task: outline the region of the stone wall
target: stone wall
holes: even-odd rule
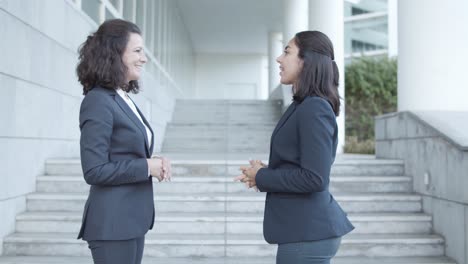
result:
[[[45,161],[50,158],[79,158],[79,131],[78,122],[79,108],[83,97],[82,88],[78,82],[75,72],[77,61],[77,49],[90,33],[96,30],[97,24],[70,1],[60,0],[35,1],[23,0],[0,0],[0,81],[1,92],[0,101],[0,217],[0,240],[15,230],[15,216],[26,209],[26,195],[34,191],[36,186],[36,177],[44,173]],[[155,132],[155,152],[161,149],[166,123],[171,119],[176,97],[181,96],[181,91],[158,79],[161,75],[155,62],[149,61],[145,67],[141,93],[132,97],[150,122]]]
[[[376,118],[375,132],[376,136],[376,158],[388,158],[404,160],[406,174],[413,177],[413,183],[414,191],[423,196],[423,210],[433,216],[434,231],[444,236],[446,240],[446,254],[456,260],[459,264],[468,263],[468,149],[466,127],[468,112],[430,111],[422,112],[401,112],[384,115]]]

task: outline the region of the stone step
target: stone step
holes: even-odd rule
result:
[[[192,142],[192,144],[188,145],[183,145],[183,144],[175,146],[169,142],[167,142],[162,144],[162,150],[166,152],[177,152],[190,153],[194,155],[215,152],[238,153],[244,153],[246,154],[254,152],[264,151],[268,151],[270,146],[265,143],[257,146],[237,144],[233,146],[228,145],[228,146],[220,144],[212,146],[212,145],[208,146],[204,145],[198,145]],[[174,142],[178,142],[177,140]]]
[[[332,264],[456,264],[456,262],[448,258],[442,257],[380,257],[376,258],[364,257],[336,257],[332,259]],[[251,264],[275,264],[275,257],[251,258],[235,257],[213,258],[155,258],[147,257],[143,258],[142,264],[153,264],[157,263],[166,264]],[[85,264],[93,264],[92,258],[90,256],[84,257],[71,257],[49,256],[44,257],[40,256],[0,256],[0,264]]]
[[[279,118],[281,116],[282,112],[280,107],[272,106],[252,106],[244,107],[237,109],[231,109],[224,107],[218,107],[207,106],[203,107],[176,107],[174,111],[174,121],[179,117],[184,118],[189,117],[193,117],[196,119],[203,117],[217,117],[224,118],[219,121],[224,121],[228,120],[232,118],[244,117],[244,119],[254,119],[260,117],[275,117]],[[189,122],[192,120],[187,118]]]
[[[214,105],[219,104],[224,105],[247,104],[278,104],[282,101],[278,100],[271,100],[249,99],[208,99],[210,98],[204,99],[206,98],[200,99],[187,99],[181,98],[176,100],[176,103],[178,106],[183,105],[189,105],[193,104],[194,105],[198,104],[207,105],[211,104]]]
[[[174,177],[171,182],[154,182],[155,193],[177,193],[182,194],[189,193],[211,193],[213,192],[242,193],[254,190],[248,189],[242,184],[238,182],[234,182],[232,177],[226,176],[216,176],[198,177],[181,176],[179,177]],[[372,192],[376,193],[385,192],[410,192],[412,189],[412,181],[410,177],[402,176],[361,176],[357,177],[353,176],[336,176],[331,177],[330,190],[334,195],[340,192],[361,192],[359,193]],[[42,176],[37,178],[36,191],[44,193],[87,193],[90,187],[82,177],[56,176]]]
[[[263,144],[259,147],[247,145],[243,145],[238,144],[234,146],[228,145],[228,146],[221,144],[206,146],[207,145],[201,146],[195,143],[188,145],[178,145],[174,146],[168,142],[162,144],[162,150],[166,152],[181,152],[188,153],[193,155],[204,154],[215,152],[219,152],[222,151],[226,153],[243,153],[248,154],[253,152],[264,151],[270,150],[267,144]]]
[[[272,125],[267,124],[260,126],[255,126],[255,127],[248,125],[240,126],[242,125],[215,125],[209,126],[197,124],[195,125],[187,125],[169,124],[166,128],[165,139],[172,138],[192,138],[199,137],[197,138],[212,137],[224,137],[226,141],[231,141],[242,138],[265,139],[270,140],[271,135],[275,127]]]
[[[235,108],[228,106],[219,105],[215,106],[207,105],[201,105],[197,106],[176,106],[173,113],[199,114],[197,113],[204,114],[216,114],[239,115],[244,113],[255,114],[264,114],[268,115],[275,114],[281,114],[281,106],[269,105],[248,105],[240,107]]]
[[[231,128],[238,126],[244,126],[248,125],[254,128],[257,126],[261,127],[266,125],[270,126],[276,124],[280,118],[280,116],[274,115],[261,115],[254,117],[246,117],[249,115],[241,116],[235,116],[213,115],[206,115],[201,113],[196,115],[198,116],[183,114],[175,114],[171,124],[179,124],[186,125],[199,126],[208,125],[227,126]],[[251,131],[247,131],[251,133]]]
[[[171,132],[195,130],[206,131],[222,131],[234,129],[242,129],[240,128],[262,131],[268,131],[272,132],[276,126],[277,122],[271,121],[273,122],[262,122],[254,124],[244,123],[246,124],[240,123],[235,123],[233,124],[229,123],[217,124],[213,123],[207,124],[201,124],[198,122],[183,122],[185,123],[172,122],[167,125],[167,129],[171,129]]]
[[[202,132],[198,133],[197,131],[193,131],[184,133],[183,132],[179,133],[171,133],[173,134],[168,133],[165,140],[178,140],[178,139],[187,141],[191,139],[196,140],[200,139],[205,140],[212,138],[222,142],[238,143],[244,140],[251,140],[250,144],[255,143],[258,145],[263,145],[265,142],[269,147],[270,140],[270,136],[273,130],[273,129],[264,132],[260,131],[250,135],[246,134],[241,134],[244,133],[240,131],[236,132],[212,132],[214,133],[208,132],[209,133]],[[228,136],[229,138],[226,137],[226,133],[233,134]],[[259,140],[262,144],[258,143]]]
[[[231,148],[237,148],[248,149],[250,153],[255,152],[266,152],[270,150],[270,140],[266,138],[253,138],[238,136],[240,137],[226,139],[226,138],[222,136],[210,137],[198,136],[194,136],[191,138],[174,138],[170,137],[166,139],[163,143],[163,150],[180,148],[178,149],[186,149],[191,152],[195,152],[199,151],[203,149],[210,150],[214,152],[219,148],[223,147],[228,149]]]
[[[173,212],[239,212],[241,213],[262,212],[264,209],[265,194],[261,193],[246,193],[238,194],[214,193],[212,194],[189,194],[191,195],[167,194],[155,194],[155,208],[158,213]],[[359,194],[354,193],[336,195],[335,198],[347,213],[380,212],[421,212],[421,196],[410,194],[371,194],[373,193]],[[27,209],[31,211],[82,211],[87,198],[87,194],[41,193],[27,194]]]
[[[266,137],[259,137],[239,134],[235,136],[227,138],[223,135],[212,136],[198,135],[193,134],[191,138],[183,136],[177,136],[173,137],[169,136],[163,143],[163,145],[173,148],[174,147],[185,147],[185,146],[202,148],[210,148],[217,145],[227,146],[231,147],[236,146],[236,147],[255,148],[263,148],[267,147],[267,151],[263,150],[258,152],[265,152],[269,151],[270,145],[270,139]],[[197,148],[192,150],[198,150]]]
[[[216,127],[226,127],[232,129],[232,128],[249,126],[253,129],[258,129],[267,126],[271,126],[274,128],[281,116],[274,114],[261,114],[255,113],[259,116],[251,116],[251,114],[247,113],[245,115],[237,116],[229,116],[222,114],[214,114],[194,113],[190,114],[184,113],[175,113],[173,118],[169,124],[168,124],[171,128],[176,127],[186,127],[191,126],[195,128],[200,128],[205,127],[205,129]]]
[[[174,114],[183,114],[191,116],[197,117],[205,115],[209,116],[212,115],[223,115],[227,117],[237,116],[241,116],[243,115],[247,118],[258,116],[279,116],[282,114],[281,107],[275,106],[271,106],[254,105],[250,106],[239,107],[238,109],[234,109],[230,107],[220,106],[196,106],[198,107],[188,106],[176,107],[174,110]]]
[[[187,138],[170,138],[166,140],[162,144],[164,152],[173,152],[177,149],[186,149],[185,153],[196,153],[203,150],[207,152],[219,152],[221,148],[223,151],[228,152],[231,148],[232,150],[239,149],[244,150],[243,153],[262,152],[266,152],[270,150],[270,144],[269,140],[263,139],[256,139],[254,140],[246,138],[242,138],[226,140],[225,138],[219,137],[206,138],[204,137],[195,137],[191,139]]]
[[[175,108],[176,110],[181,109],[201,109],[199,110],[207,109],[211,109],[228,110],[234,112],[238,110],[240,111],[244,109],[251,109],[260,108],[265,109],[272,108],[274,109],[283,107],[281,103],[273,102],[252,101],[248,102],[239,102],[231,103],[233,102],[222,103],[200,102],[180,102],[178,101]]]
[[[226,107],[228,106],[236,109],[240,107],[252,106],[256,107],[261,106],[281,106],[282,104],[281,100],[223,100],[201,99],[178,99],[176,102],[176,108],[187,107],[203,107],[218,106],[222,106]]]
[[[226,233],[233,234],[262,234],[263,230],[263,214],[259,213],[163,213],[156,215],[155,224],[155,228],[149,233],[164,234],[222,234]],[[428,234],[431,232],[432,222],[431,216],[422,214],[398,213],[377,213],[371,214],[349,214],[349,218],[355,227],[354,234]],[[44,212],[29,212],[23,213],[17,216],[16,227],[16,232],[23,233],[31,232],[34,233],[51,233],[55,232],[68,233],[77,232],[81,224],[82,212],[62,212],[46,211]]]
[[[265,133],[259,132],[254,135],[245,135],[238,133],[233,135],[226,139],[226,134],[223,132],[201,132],[199,133],[195,131],[183,133],[177,133],[167,134],[167,137],[165,137],[165,142],[167,146],[172,146],[172,144],[176,144],[178,139],[184,141],[184,144],[190,142],[190,140],[196,141],[199,140],[204,140],[207,147],[212,146],[208,145],[209,139],[213,139],[212,144],[216,144],[216,142],[222,143],[226,144],[227,142],[231,144],[236,143],[242,142],[246,140],[250,140],[250,144],[254,143],[254,144],[258,146],[267,145],[269,148],[270,140],[270,136],[273,129]],[[167,144],[170,142],[171,144]],[[181,145],[180,143],[177,145]]]
[[[147,235],[145,243],[145,256],[154,257],[234,257],[238,256],[251,257],[273,257],[276,253],[276,246],[267,244],[261,235],[199,235],[184,234],[168,235],[157,234],[159,235]],[[344,237],[337,256],[368,257],[415,257],[444,256],[444,240],[440,236],[434,235],[364,235],[352,234]],[[60,255],[73,256],[89,256],[89,251],[86,242],[76,239],[76,233],[61,234],[57,233],[16,233],[4,239],[4,255],[27,255],[50,256]]]
[[[281,111],[279,108],[271,107],[254,107],[244,108],[238,111],[234,111],[226,109],[213,108],[209,107],[210,108],[188,108],[180,109],[176,108],[174,112],[172,121],[179,123],[187,122],[190,123],[195,123],[195,121],[200,121],[204,123],[212,123],[209,121],[215,121],[215,123],[228,123],[234,121],[241,123],[253,123],[252,120],[258,120],[260,123],[267,122],[277,123],[281,116]]]
[[[333,264],[374,264],[378,263],[387,264],[456,264],[456,262],[448,258],[442,257],[386,257],[375,258],[357,257],[335,257],[332,261]],[[157,258],[145,257],[142,263],[145,264],[153,263],[176,264],[239,264],[270,264],[275,263],[275,257],[253,258],[234,257],[218,258]],[[91,257],[60,257],[22,256],[16,257],[6,256],[0,257],[0,264],[61,264],[65,263],[70,264],[93,264]]]
[[[331,171],[332,175],[363,176],[372,176],[376,175],[389,176],[395,176],[404,175],[404,162],[397,160],[359,159],[353,160],[341,159],[338,157],[333,166]],[[228,174],[229,175],[237,175],[239,171],[239,167],[247,165],[247,160],[195,160],[172,160],[174,176],[216,176]],[[51,159],[46,162],[46,175],[66,175],[75,174],[82,175],[81,163],[79,159]],[[219,153],[219,157],[224,157],[226,153]],[[194,154],[193,156],[198,156]]]
[[[237,113],[245,111],[251,111],[258,110],[259,112],[271,110],[280,111],[282,106],[278,104],[264,104],[252,103],[250,104],[238,104],[234,105],[226,104],[177,104],[174,110],[182,112],[187,112],[192,111],[192,114],[194,111],[201,112],[206,112],[213,111],[222,112]]]
[[[268,124],[276,125],[281,116],[281,112],[276,109],[257,109],[253,108],[251,109],[246,109],[243,111],[234,113],[226,111],[220,111],[215,109],[197,110],[199,109],[176,110],[174,111],[172,122],[180,124],[205,124],[209,125],[236,124],[248,124],[253,127],[257,125]]]

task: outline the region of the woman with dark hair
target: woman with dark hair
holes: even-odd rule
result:
[[[241,167],[243,174],[235,178],[252,187],[256,186],[259,191],[267,192],[264,221],[264,236],[267,242],[278,244],[277,264],[328,264],[337,251],[341,242],[341,237],[355,229],[329,191],[330,173],[336,154],[338,129],[335,121],[340,109],[338,87],[339,73],[335,62],[332,43],[326,35],[317,31],[298,32],[290,41],[277,61],[280,65],[281,83],[293,85],[293,101],[278,123],[272,135],[269,162],[268,167],[259,161],[250,161],[250,167]]]
[[[95,33],[91,34],[79,49],[79,63],[76,71],[85,96],[81,104],[79,120],[81,132],[80,143],[82,169],[85,181],[91,186],[85,206],[81,229],[77,237],[87,241],[95,264],[140,264],[142,259],[145,235],[153,226],[155,216],[152,180],[153,176],[159,181],[170,179],[170,161],[164,158],[150,158],[153,151],[153,132],[150,125],[141,112],[128,95],[129,92],[135,93],[139,92],[139,83],[142,67],[147,61],[143,47],[143,41],[139,28],[133,23],[118,19],[105,21]]]

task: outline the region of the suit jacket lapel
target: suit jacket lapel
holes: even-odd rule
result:
[[[270,144],[270,149],[269,164],[272,164],[272,159],[271,161],[272,155],[271,156],[272,151],[273,141],[275,136],[279,130],[286,122],[294,111],[295,111],[296,107],[296,102],[292,102],[291,104],[286,111],[282,116],[274,130],[271,137]]]
[[[279,130],[286,122],[294,111],[295,111],[296,107],[296,102],[292,102],[291,104],[281,118],[278,123],[272,135],[272,140],[273,138]]]
[[[150,155],[149,153],[151,153],[150,150],[147,133],[145,128],[141,122],[130,107],[128,105],[117,93],[114,97],[118,105],[134,124],[139,128],[142,133],[144,137],[146,148],[147,154]],[[142,117],[143,120],[145,118],[141,115],[141,111],[140,114]],[[138,108],[137,109],[139,112]]]
[[[152,134],[152,138],[151,136],[152,142],[145,141],[147,144],[147,149],[149,153],[150,157],[153,152],[154,144],[154,133],[149,123],[136,104],[134,104],[143,121],[147,127],[148,127]],[[146,129],[144,129],[145,131],[145,136],[146,134]],[[147,136],[146,139],[148,138]],[[132,101],[133,103],[133,100]]]

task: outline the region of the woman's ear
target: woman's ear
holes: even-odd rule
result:
[[[299,59],[299,63],[298,61],[301,72],[304,64],[304,60],[303,59]]]

